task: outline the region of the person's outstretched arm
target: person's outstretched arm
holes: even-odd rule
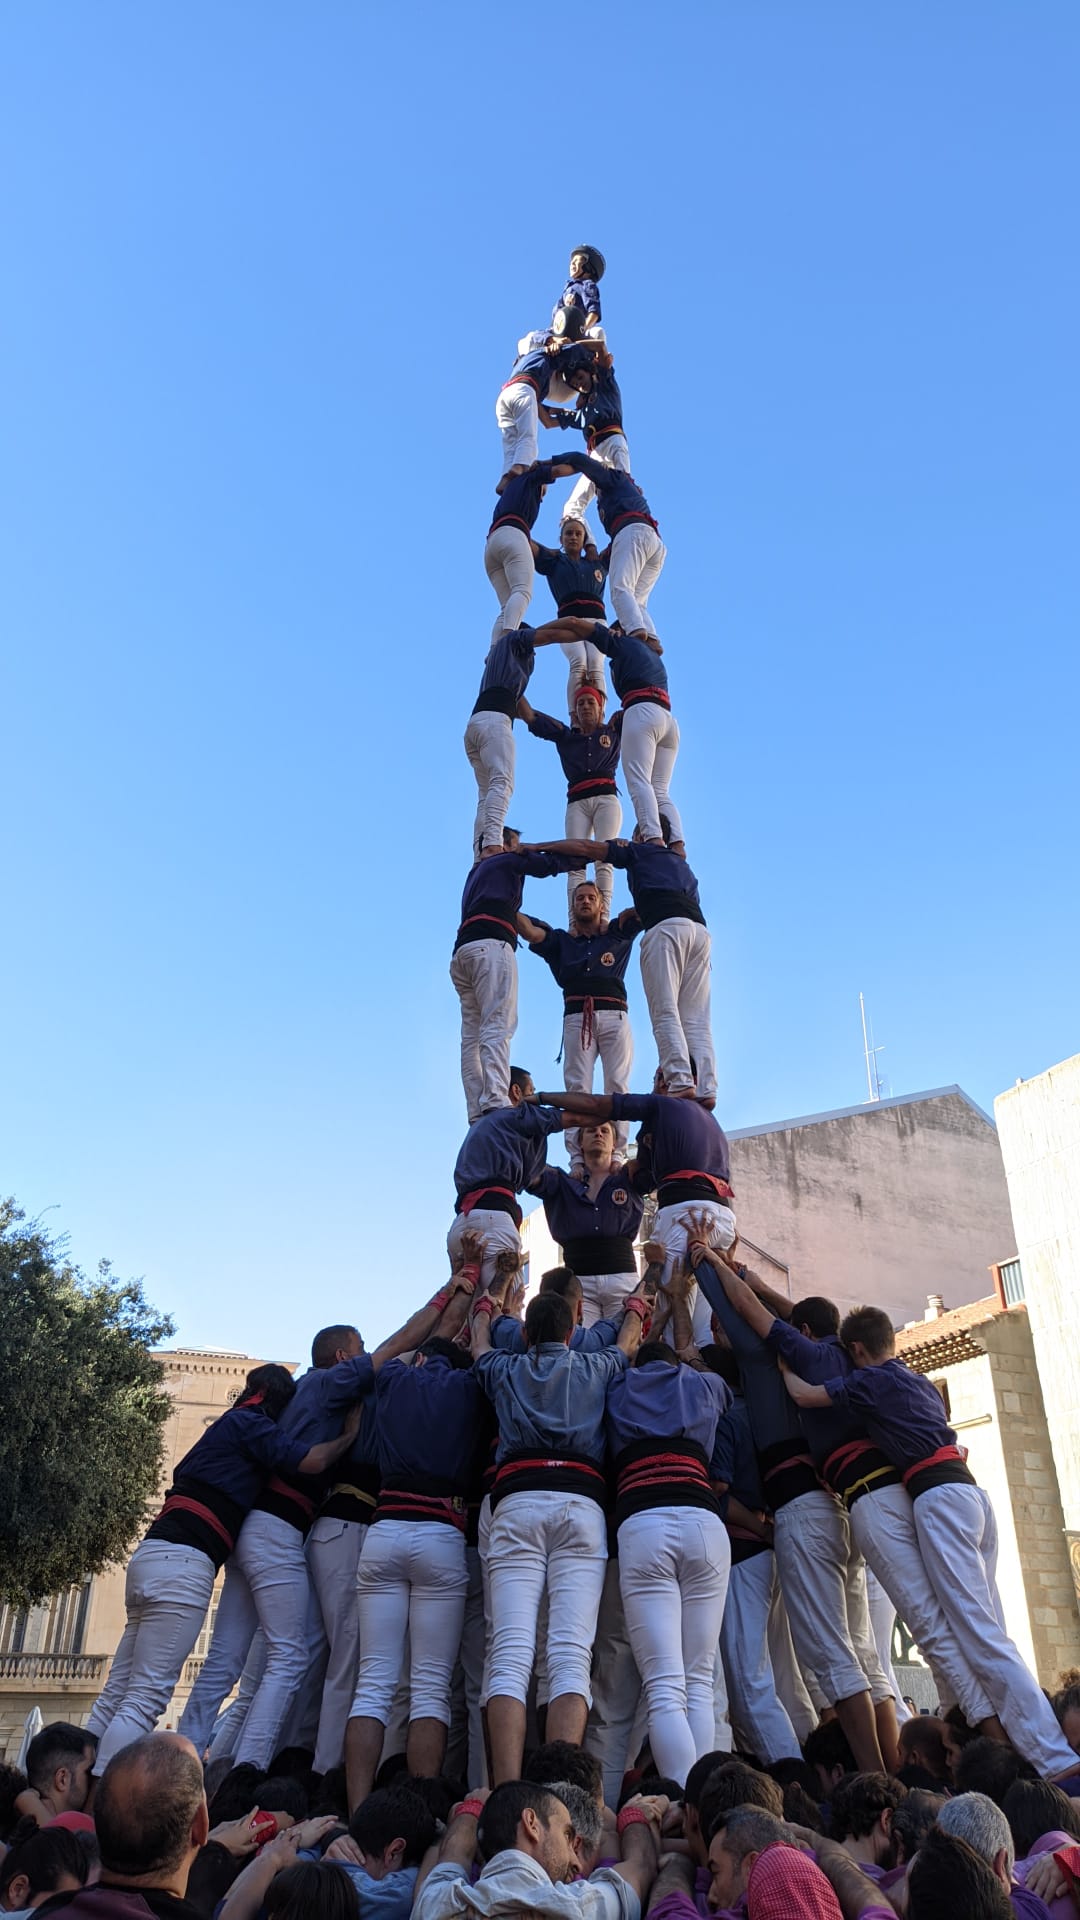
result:
[[[609,842],[583,839],[566,839],[541,843],[527,843],[519,847],[518,852],[549,854],[563,856],[585,863],[607,862]]]
[[[611,1119],[612,1095],[591,1095],[565,1090],[557,1092],[537,1094],[538,1103],[579,1114],[584,1120],[607,1120]]]

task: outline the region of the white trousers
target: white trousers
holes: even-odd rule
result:
[[[591,457],[608,468],[630,474],[631,467],[627,441],[623,433],[611,435],[596,445]],[[596,494],[595,483],[585,475],[579,475],[562,510],[561,519],[574,518],[583,519]]]
[[[329,1647],[329,1658],[323,1688],[315,1748],[314,1771],[323,1774],[343,1762],[345,1729],[355,1689],[359,1657],[359,1620],[356,1596],[358,1560],[368,1526],[363,1522],[326,1517],[315,1520],[308,1537],[307,1554],[311,1581],[316,1594]]]
[[[996,1583],[997,1525],[992,1505],[983,1488],[953,1483],[927,1490],[914,1500],[915,1524],[924,1564],[943,1609],[1002,1722],[1011,1742],[1042,1776],[1052,1779],[1076,1768],[1076,1760],[1039,1685],[1007,1633]]]
[[[100,1777],[114,1753],[151,1730],[167,1706],[203,1624],[213,1592],[215,1570],[211,1559],[197,1548],[145,1539],[136,1550],[127,1568],[125,1587],[126,1625],[111,1665],[108,1680],[92,1711],[86,1729],[100,1738],[93,1770]]]
[[[492,629],[492,639],[496,640],[503,631],[516,629],[521,626],[532,597],[535,569],[529,537],[519,528],[506,525],[495,528],[488,536],[484,551],[485,568],[499,601],[500,611]]]
[[[775,1562],[773,1552],[765,1550],[732,1566],[720,1638],[721,1650],[728,1688],[730,1715],[738,1746],[770,1764],[782,1758],[801,1759],[800,1742],[778,1694],[769,1649],[768,1628],[775,1584]]]
[[[605,840],[617,838],[622,822],[622,806],[616,794],[601,794],[567,802],[565,820],[565,834],[568,839],[582,839]],[[613,870],[610,864],[597,862],[595,866],[595,881],[604,903],[604,913],[610,917],[613,888]],[[568,908],[572,914],[574,889],[586,879],[586,870],[582,867],[568,873]]]
[[[665,1265],[660,1284],[666,1288],[676,1263],[685,1259],[691,1216],[705,1216],[708,1246],[723,1251],[733,1246],[736,1235],[736,1222],[733,1210],[719,1201],[696,1200],[658,1208],[651,1237],[665,1249]],[[694,1341],[699,1346],[709,1344],[712,1339],[710,1303],[696,1281],[689,1291],[687,1303],[691,1318]],[[667,1336],[670,1345],[673,1328],[669,1321]]]
[[[471,1231],[481,1235],[485,1242],[481,1263],[481,1272],[478,1293],[488,1290],[495,1277],[497,1260],[500,1252],[508,1249],[521,1250],[520,1235],[512,1215],[497,1209],[474,1208],[468,1215],[456,1214],[447,1235],[447,1251],[453,1265],[461,1251],[461,1244],[464,1234]]]
[[[871,1629],[880,1663],[890,1683],[898,1726],[911,1717],[911,1711],[905,1703],[892,1662],[893,1637],[897,1616],[896,1607],[868,1564],[865,1571],[867,1604]]]
[[[311,1656],[310,1627],[317,1615],[304,1552],[304,1538],[296,1527],[275,1515],[254,1509],[245,1519],[236,1543],[235,1558],[247,1581],[266,1640],[266,1666],[236,1749],[236,1764],[253,1764],[265,1771],[278,1748],[282,1729],[304,1680]]]
[[[517,1025],[518,971],[516,953],[508,942],[490,938],[467,943],[452,954],[449,972],[461,1004],[461,1074],[470,1126],[486,1112],[509,1106],[510,1047]]]
[[[452,1524],[387,1520],[368,1528],[357,1566],[360,1658],[351,1717],[371,1717],[386,1725],[404,1661],[406,1638],[409,1644],[410,1721],[428,1717],[450,1725],[451,1681],[461,1642],[468,1580],[464,1535]]]
[[[499,1502],[492,1519],[487,1558],[492,1624],[487,1687],[488,1698],[503,1696],[526,1702],[537,1642],[537,1621],[545,1588],[548,1596],[547,1660],[550,1700],[574,1692],[591,1704],[590,1677],[591,1658],[607,1562],[606,1529],[603,1508],[586,1496],[542,1489],[508,1494]]]
[[[675,916],[647,929],[640,939],[640,968],[661,1070],[671,1093],[693,1088],[695,1062],[697,1096],[703,1100],[716,1099],[717,1075],[711,1024],[711,939],[708,929],[690,919]]]
[[[207,1754],[207,1763],[220,1758],[234,1755],[265,1667],[266,1651],[265,1637],[261,1629],[257,1629],[242,1670],[234,1699],[219,1716],[213,1726]]]
[[[641,1680],[630,1645],[619,1582],[619,1561],[611,1558],[607,1565],[599,1614],[591,1676],[593,1700],[583,1747],[599,1760],[603,1769],[605,1805],[616,1808],[626,1770],[631,1763],[630,1742],[641,1697]]]
[[[606,698],[607,686],[605,675],[606,657],[591,641],[567,641],[559,643],[569,666],[567,685],[567,705],[572,719],[575,711],[574,704],[576,691],[585,680],[603,690]]]
[[[609,571],[610,598],[617,618],[626,632],[656,635],[656,629],[647,610],[648,599],[664,564],[666,549],[656,530],[645,522],[632,522],[617,532],[611,544]]]
[[[658,1771],[683,1783],[695,1760],[712,1750],[715,1735],[714,1670],[730,1570],[730,1549],[727,1532],[717,1514],[688,1507],[676,1506],[646,1510],[625,1520],[619,1528],[619,1577],[629,1639],[646,1694],[650,1746]]]
[[[473,832],[473,854],[475,859],[485,845],[502,847],[504,825],[514,790],[516,750],[511,718],[504,713],[483,711],[471,715],[464,736],[465,750],[477,782],[478,800]]]
[[[884,1487],[860,1497],[849,1510],[852,1535],[894,1612],[899,1612],[932,1671],[945,1707],[958,1703],[972,1727],[995,1711],[965,1652],[963,1637],[956,1636],[939,1601],[923,1560],[912,1501],[902,1485]]]
[[[779,1581],[776,1576],[774,1555],[773,1592],[768,1624],[768,1644],[777,1696],[789,1718],[801,1746],[819,1722],[820,1714],[829,1706],[822,1693],[816,1704],[808,1688],[808,1681],[797,1661],[791,1637],[790,1625]]]
[[[537,396],[534,388],[520,381],[501,389],[496,402],[496,417],[503,441],[502,474],[515,465],[530,466],[536,461],[538,453],[538,431],[539,425]]]
[[[662,839],[661,814],[668,820],[672,840],[683,840],[681,816],[670,795],[670,786],[680,745],[679,726],[672,713],[659,702],[651,700],[638,700],[624,710],[621,749],[621,763],[637,824],[645,838],[656,841]]]
[[[179,1721],[178,1731],[191,1740],[201,1757],[206,1749],[222,1705],[244,1671],[258,1628],[258,1617],[248,1584],[234,1556],[227,1561],[208,1651]],[[229,1731],[236,1731],[242,1722],[235,1718]],[[264,1651],[260,1656],[259,1679],[265,1662]],[[235,1751],[235,1738],[231,1746],[218,1751]]]
[[[638,1287],[640,1275],[636,1272],[596,1275],[578,1275],[582,1290],[582,1323],[586,1328],[595,1325],[599,1320],[617,1318],[624,1312],[626,1298]]]
[[[591,1093],[597,1059],[602,1063],[604,1093],[629,1092],[633,1060],[633,1038],[628,1011],[601,1008],[594,1011],[591,1037],[587,1046],[582,1041],[583,1014],[563,1014],[563,1064],[564,1086],[569,1090]],[[581,1165],[581,1129],[571,1128],[564,1133],[571,1166]],[[625,1159],[629,1125],[620,1122],[615,1128],[615,1147],[619,1156]]]
[[[782,1505],[774,1517],[775,1556],[795,1648],[800,1664],[815,1675],[830,1705],[869,1690],[875,1705],[891,1697],[891,1687],[878,1658],[869,1622],[863,1561],[852,1541],[847,1513],[831,1493],[816,1489]]]

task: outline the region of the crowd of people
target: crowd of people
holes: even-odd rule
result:
[[[599,293],[603,256],[580,247],[550,328],[527,338],[497,402],[505,462],[485,560],[501,606],[466,744],[479,784],[474,847],[450,974],[460,998],[467,1130],[457,1158],[447,1280],[371,1353],[348,1322],[321,1328],[302,1377],[267,1363],[184,1458],[127,1571],[125,1631],[85,1728],[56,1723],[30,1744],[26,1774],[0,1782],[0,1902],[8,1912],[74,1907],[88,1916],[156,1914],[399,1920],[531,1911],[600,1920],[831,1916],[1044,1914],[1074,1886],[1080,1693],[1049,1701],[1008,1636],[995,1583],[995,1522],[932,1385],[895,1358],[893,1327],[876,1307],[842,1316],[827,1296],[780,1297],[741,1259],[727,1138],[717,1121],[708,934],[670,785],[679,739],[648,601],[665,549],[630,467]],[[564,1088],[543,1093],[514,1061],[518,938],[548,965],[563,995]],[[567,783],[566,839],[525,845],[508,825],[516,717],[556,749]],[[899,1612],[933,1672],[942,1717],[911,1716],[891,1673],[891,1637]],[[650,1093],[634,1095],[625,974],[636,938],[658,1061]],[[562,1258],[525,1303],[520,1195],[538,1196]],[[536,711],[525,697],[538,645],[567,652],[569,723]],[[554,928],[523,907],[524,882],[566,873],[569,926]],[[174,1733],[157,1732],[216,1595],[211,1642]],[[531,540],[544,490],[574,474],[556,549]],[[581,428],[589,451],[536,460],[538,423]],[[537,567],[551,584],[558,617],[536,631],[524,623]],[[619,756],[637,824],[620,840]],[[570,1171],[547,1165],[548,1139],[565,1132]],[[610,544],[598,552],[584,516],[593,498]],[[613,913],[614,872],[626,873],[632,905]],[[622,709],[605,721],[607,659]]]

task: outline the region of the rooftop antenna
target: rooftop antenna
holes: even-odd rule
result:
[[[868,1022],[863,992],[859,995],[864,1051],[868,1090],[867,1104],[880,1102],[883,1084],[877,1065],[877,1054],[884,1049],[874,1044],[872,1022]]]

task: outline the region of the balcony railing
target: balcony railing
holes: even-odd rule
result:
[[[0,1681],[13,1681],[22,1684],[50,1681],[73,1683],[100,1683],[109,1657],[107,1655],[29,1653],[9,1653],[0,1655]]]

